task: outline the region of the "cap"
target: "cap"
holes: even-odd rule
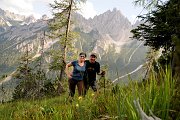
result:
[[[95,53],[91,53],[90,56],[95,56],[93,57],[97,58],[97,54]]]

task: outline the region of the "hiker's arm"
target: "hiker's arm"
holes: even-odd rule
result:
[[[97,74],[103,76],[105,75],[105,71],[101,70],[101,71],[102,72]]]
[[[96,67],[98,67],[96,69],[97,75],[101,75],[100,72],[100,64],[98,62]]]
[[[97,67],[97,75],[105,76],[103,75],[105,75],[105,71],[101,70],[101,73],[100,70],[100,64],[98,64]]]
[[[69,79],[72,78],[71,73],[69,71],[69,67],[73,66],[72,65],[71,61],[70,63],[66,64],[65,72],[67,76]]]

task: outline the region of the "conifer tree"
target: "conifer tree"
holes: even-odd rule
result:
[[[141,24],[136,28],[130,31],[133,33],[133,38],[141,41],[145,41],[145,45],[148,46],[149,46],[154,50],[162,50],[162,56],[159,60],[159,61],[163,67],[165,65],[168,63],[173,62],[172,65],[174,72],[180,69],[180,66],[178,61],[174,59],[179,59],[179,55],[178,54],[180,53],[177,48],[179,48],[179,44],[178,43],[180,39],[180,14],[179,15],[180,7],[180,1],[178,0],[170,0],[168,1],[167,1],[162,4],[156,6],[153,10],[148,13],[144,15],[138,16],[146,23]],[[175,72],[178,73],[180,72]],[[140,1],[142,0],[138,0]]]
[[[25,54],[21,57],[20,61],[20,65],[17,70],[14,76],[16,78],[14,79],[19,79],[20,81],[19,85],[15,88],[13,95],[13,99],[17,99],[24,98],[26,97],[27,93],[29,90],[30,84],[27,82],[30,82],[31,78],[30,80],[31,74],[31,68],[29,66],[30,59],[29,52],[28,43],[26,46],[26,50]]]
[[[14,76],[14,78],[19,80],[19,84],[16,87],[13,93],[13,99],[29,99],[40,98],[48,95],[55,95],[54,90],[54,86],[52,85],[50,80],[48,80],[42,67],[41,68],[43,61],[42,63],[43,55],[43,44],[41,44],[42,48],[41,56],[38,60],[32,61],[31,56],[29,53],[28,44],[26,46],[26,52],[22,57],[20,60],[20,64]],[[35,62],[35,64],[32,63]],[[52,94],[49,94],[50,93]]]

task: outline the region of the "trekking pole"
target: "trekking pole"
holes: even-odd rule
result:
[[[105,79],[104,75],[100,75],[102,76],[98,79],[100,80],[98,81],[103,80],[103,85],[102,85],[104,89],[104,96],[105,94],[105,87],[106,89],[105,84]]]
[[[104,75],[102,76],[104,80],[104,96],[105,94],[105,87],[106,89],[105,84],[105,79]]]

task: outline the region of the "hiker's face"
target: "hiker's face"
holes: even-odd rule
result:
[[[96,61],[96,57],[94,56],[90,56],[90,62],[93,63]]]
[[[85,55],[80,55],[79,58],[80,61],[85,61]]]

